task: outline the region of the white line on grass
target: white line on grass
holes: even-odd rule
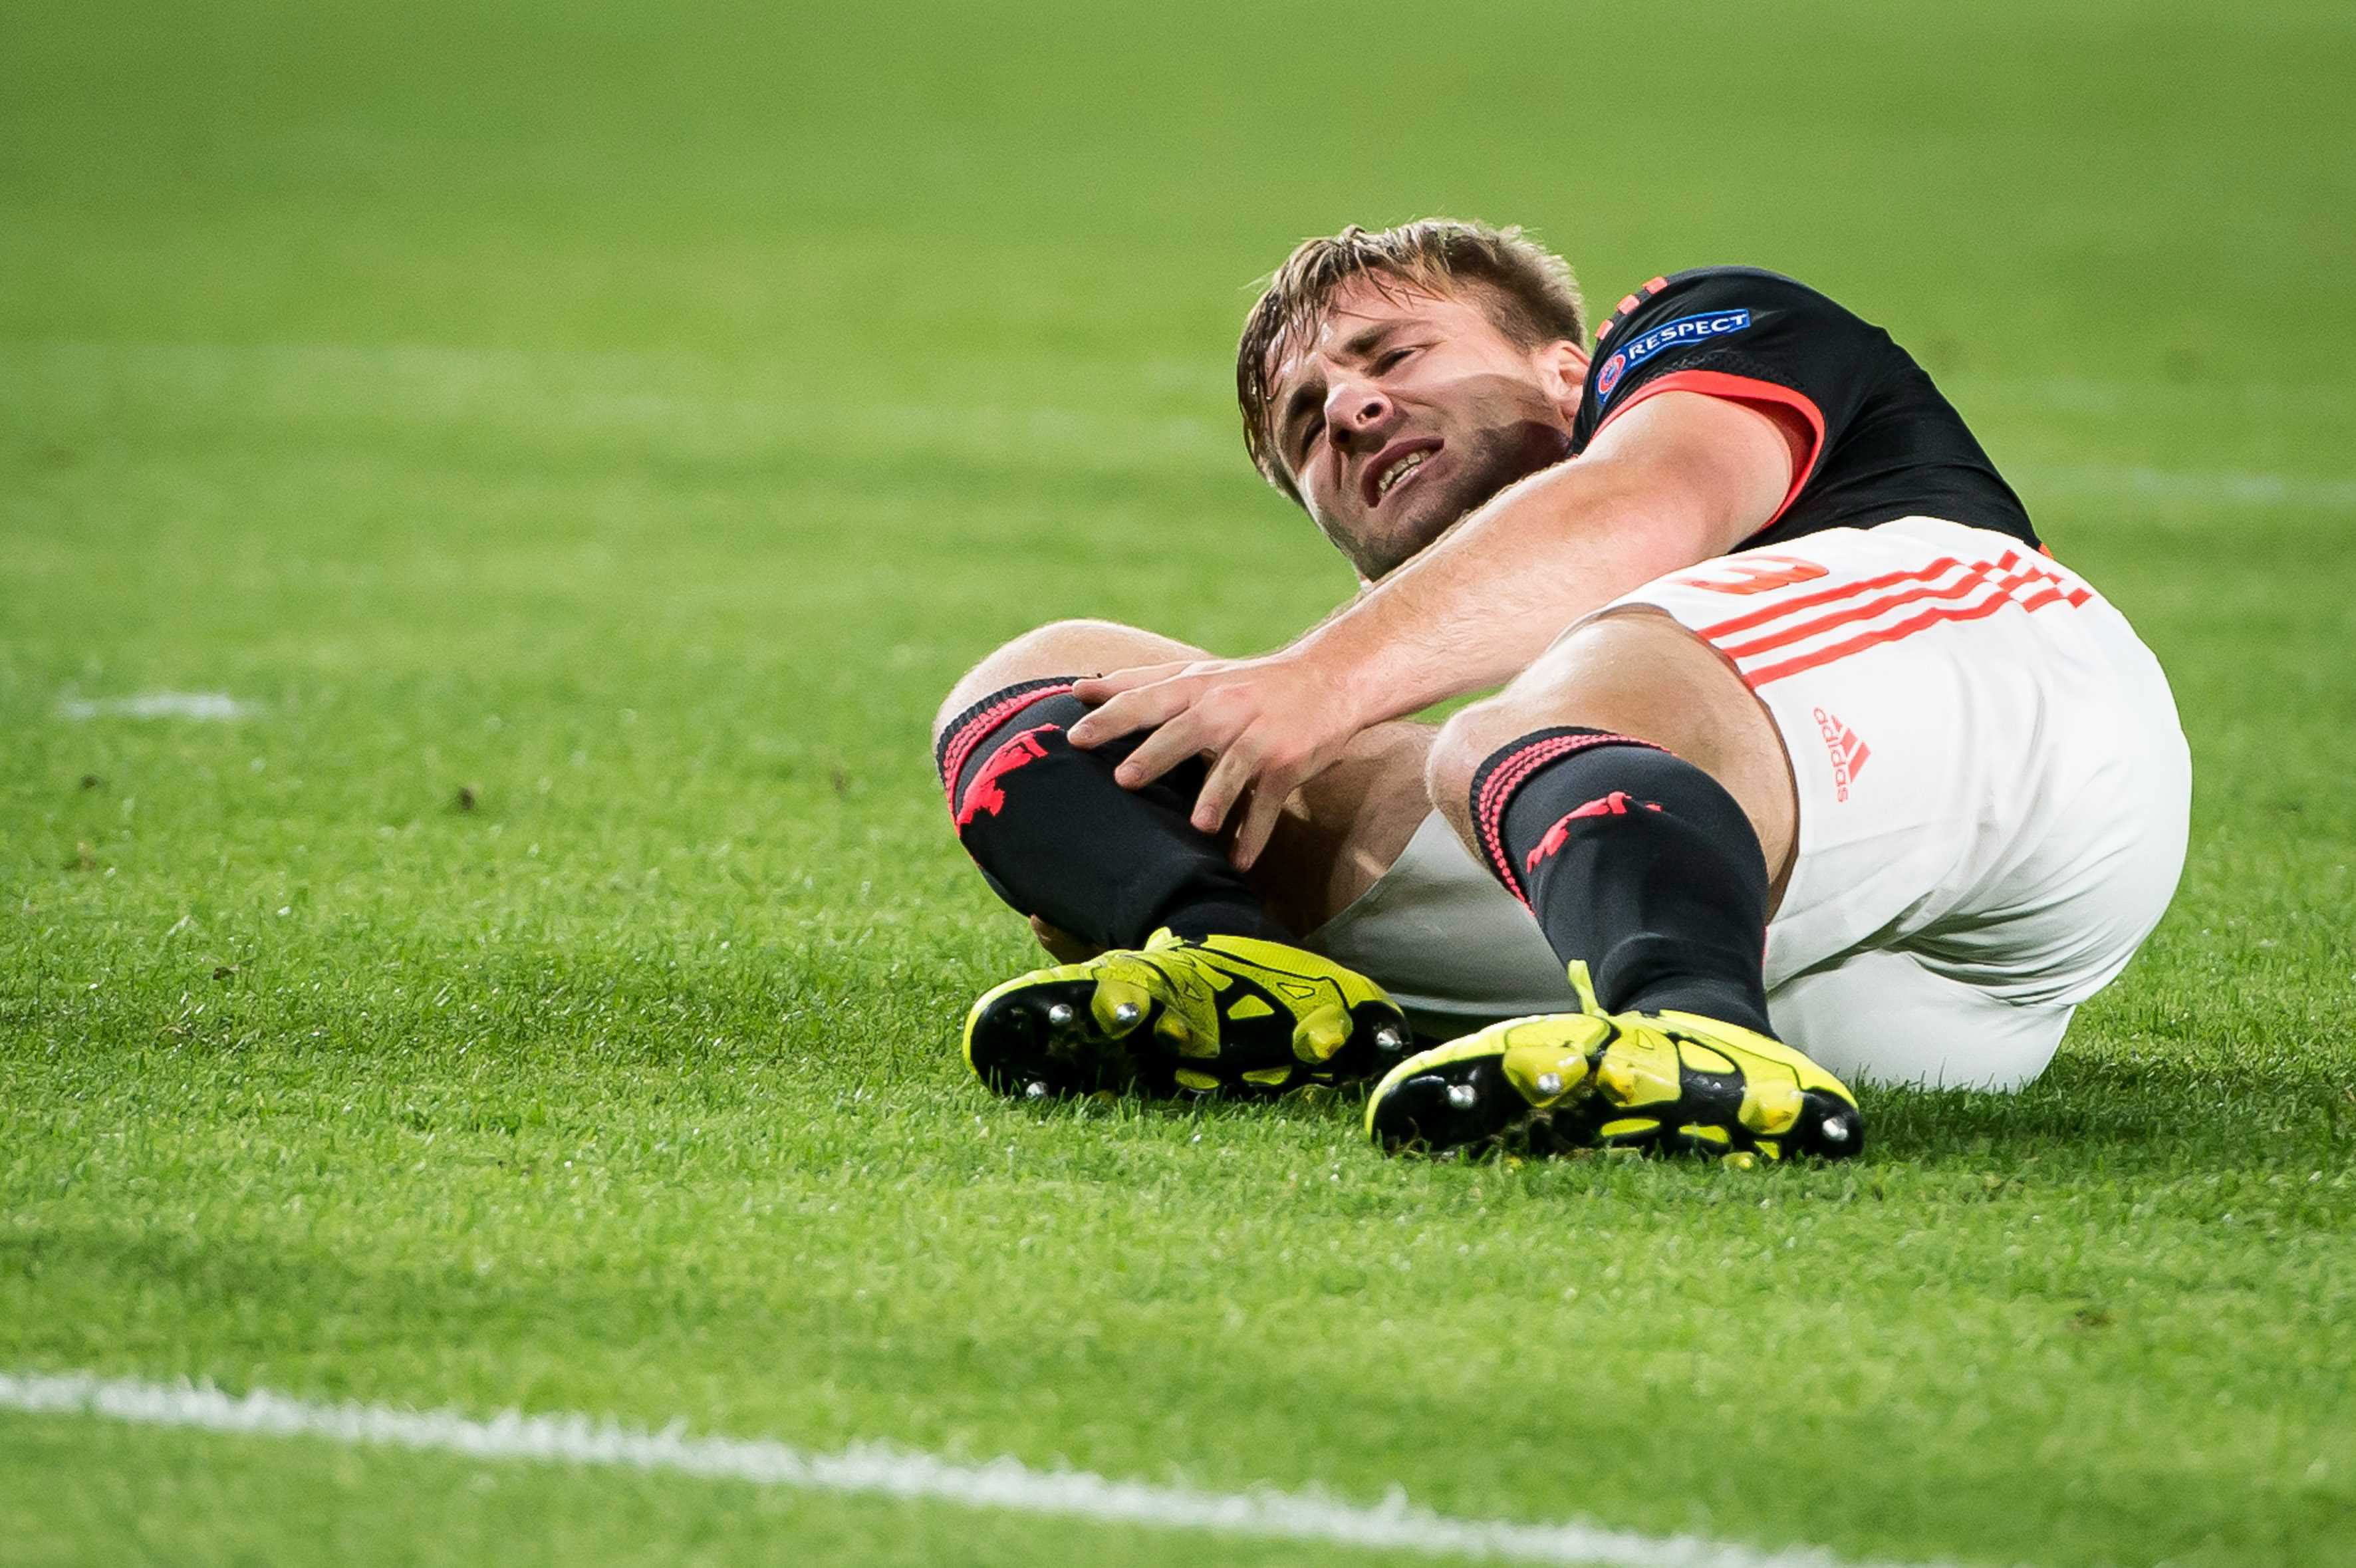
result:
[[[375,1404],[313,1402],[262,1390],[236,1396],[204,1383],[159,1383],[76,1373],[0,1372],[0,1410],[91,1416],[135,1424],[442,1452],[478,1458],[608,1466],[813,1491],[926,1500],[1162,1530],[1191,1530],[1480,1559],[1637,1568],[1890,1568],[1842,1560],[1813,1547],[1770,1552],[1691,1536],[1658,1537],[1578,1523],[1538,1525],[1450,1518],[1410,1504],[1397,1487],[1378,1505],[1366,1508],[1317,1494],[1260,1489],[1237,1494],[1110,1479],[1086,1471],[1037,1471],[1010,1458],[969,1465],[879,1444],[861,1444],[832,1454],[810,1454],[771,1440],[689,1436],[679,1423],[656,1433],[581,1414],[528,1415],[510,1411],[486,1420],[446,1410],[418,1412]]]
[[[254,710],[222,693],[157,692],[120,698],[101,699],[60,698],[56,708],[60,717],[84,721],[107,715],[144,718],[172,717],[208,720],[228,720],[245,716]]]
[[[2356,510],[2356,481],[2267,472],[2166,470],[2138,466],[2082,464],[2078,465],[2019,465],[2016,471],[2030,489],[2085,497],[2169,502],[2192,508],[2244,507],[2339,510]]]

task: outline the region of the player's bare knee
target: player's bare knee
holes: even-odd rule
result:
[[[1596,617],[1573,628],[1489,704],[1478,732],[1471,736],[1469,770],[1519,736],[1556,726],[1600,731],[1647,741],[1711,775],[1745,809],[1774,873],[1786,864],[1795,833],[1796,802],[1783,746],[1764,707],[1722,657],[1668,617],[1643,611]]]
[[[1441,728],[1432,746],[1426,777],[1432,804],[1463,831],[1470,821],[1472,784],[1484,764],[1499,751],[1538,731],[1558,728],[1587,729],[1643,738],[1715,772],[1715,759],[1685,708],[1691,693],[1675,678],[1675,650],[1657,647],[1655,628],[1612,617],[1574,629],[1500,693],[1456,713]]]
[[[1469,797],[1472,782],[1483,761],[1500,746],[1514,738],[1515,719],[1498,697],[1462,709],[1440,726],[1426,758],[1425,781],[1431,805],[1462,831],[1470,819]]]
[[[1093,675],[1125,667],[1207,657],[1201,650],[1156,633],[1105,619],[1072,618],[1052,622],[1019,635],[990,654],[956,682],[937,711],[932,728],[936,745],[948,723],[981,698],[1023,682],[1073,674]]]

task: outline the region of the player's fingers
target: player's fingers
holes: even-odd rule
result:
[[[1283,806],[1290,792],[1266,778],[1256,781],[1237,832],[1231,853],[1233,862],[1239,870],[1249,870],[1267,846],[1282,815]]]
[[[1163,663],[1115,670],[1099,676],[1080,679],[1074,687],[1074,694],[1086,703],[1099,704],[1124,692],[1169,678],[1186,669],[1189,661],[1173,661]]]
[[[1141,789],[1204,749],[1198,717],[1191,710],[1153,730],[1115,770],[1116,781],[1127,789]]]
[[[1164,680],[1135,688],[1112,697],[1071,726],[1066,736],[1072,746],[1084,749],[1133,732],[1163,724],[1190,704],[1192,691],[1187,683]]]
[[[1218,832],[1238,799],[1251,786],[1256,769],[1256,751],[1240,741],[1225,751],[1209,771],[1192,813],[1192,824],[1201,832]]]

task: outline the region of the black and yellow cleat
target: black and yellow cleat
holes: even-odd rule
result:
[[[1416,1056],[1390,1069],[1368,1099],[1367,1135],[1387,1152],[1477,1153],[1489,1149],[1544,1155],[1584,1147],[1716,1155],[1738,1164],[1799,1156],[1844,1159],[1863,1152],[1863,1122],[1849,1090],[1799,1050],[1748,1028],[1683,1012],[1604,1014],[1597,1004],[1583,964],[1573,963],[1570,976],[1586,1010],[1507,1021]]]
[[[1413,1038],[1400,1011],[1372,981],[1317,955],[1280,943],[1244,938],[1181,939],[1165,929],[1140,950],[1119,950],[1079,963],[1042,970],[1001,984],[977,1000],[963,1032],[966,1059],[984,1083],[1001,1093],[1033,1098],[1133,1090],[1149,1095],[1212,1094],[1269,1096],[1307,1084],[1334,1084],[1373,1078],[1408,1050]]]

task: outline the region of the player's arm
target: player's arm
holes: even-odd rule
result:
[[[1080,686],[1078,695],[1103,704],[1070,732],[1074,744],[1091,745],[1141,729],[1155,729],[1118,771],[1124,784],[1143,784],[1190,756],[1215,757],[1193,821],[1215,832],[1247,793],[1250,802],[1235,837],[1237,861],[1256,859],[1289,793],[1324,767],[1365,726],[1511,679],[1578,618],[1654,578],[1723,553],[1765,525],[1783,505],[1810,448],[1807,436],[1774,409],[1693,392],[1666,392],[1631,404],[1609,421],[1582,456],[1515,485],[1467,516],[1430,547],[1290,647],[1264,658],[1137,671]]]
[[[1765,526],[1783,505],[1806,440],[1766,408],[1693,392],[1667,392],[1638,403],[1607,424],[1582,456],[1519,482],[1472,512],[1426,550],[1289,650],[1333,674],[1357,727],[1408,714],[1449,697],[1497,685],[1517,674],[1579,618],[1649,581],[1724,554]]]

